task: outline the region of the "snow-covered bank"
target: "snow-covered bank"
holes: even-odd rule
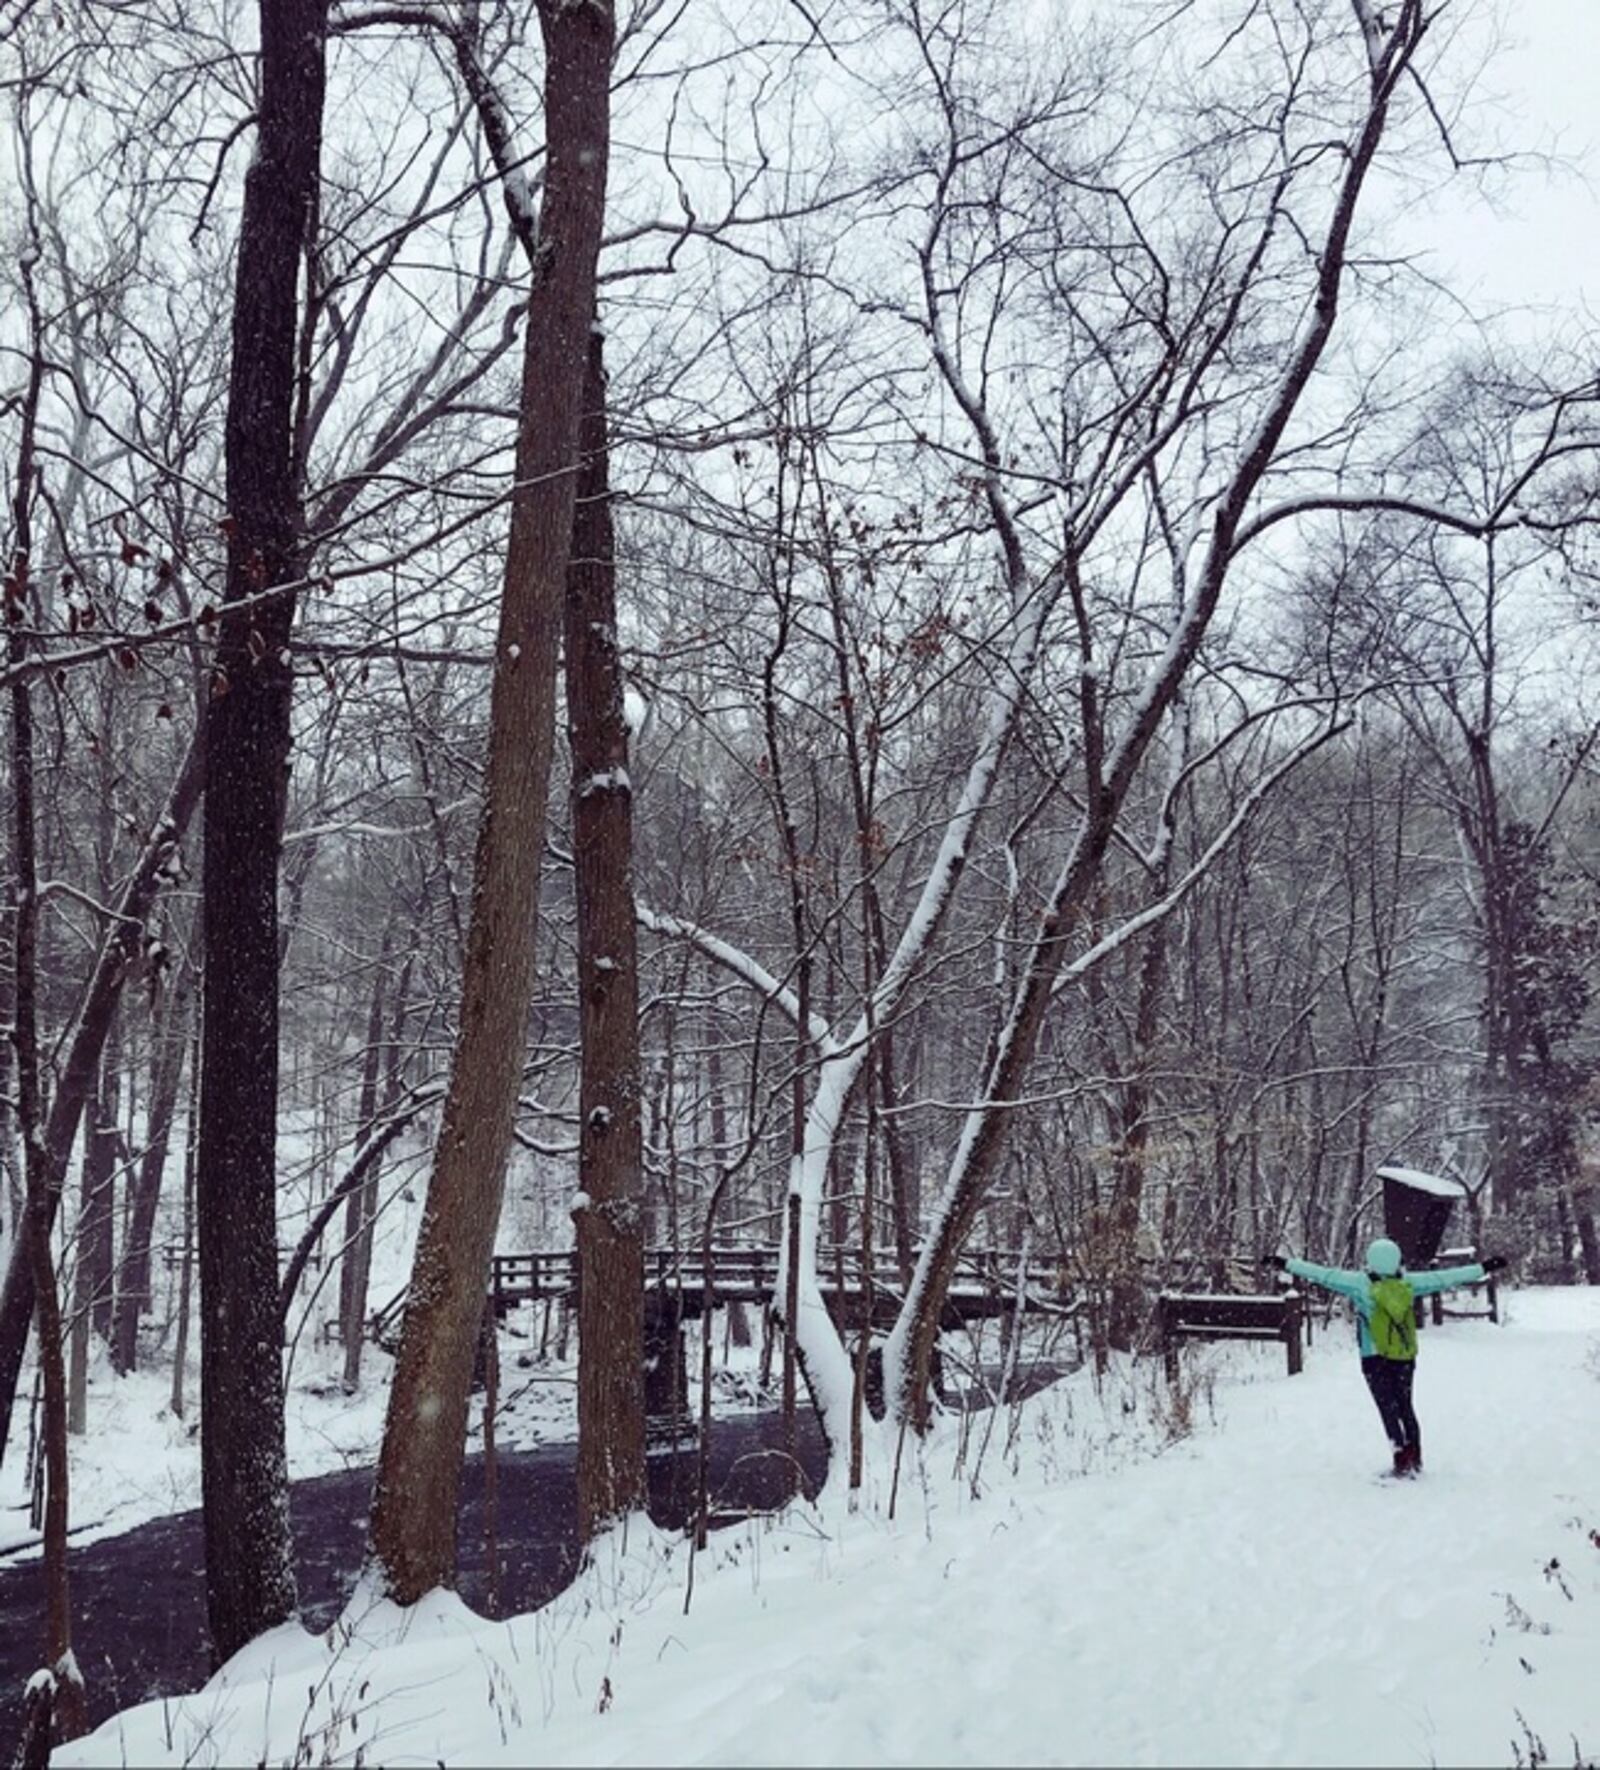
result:
[[[170,1368],[115,1375],[103,1346],[96,1342],[90,1387],[91,1433],[71,1441],[73,1543],[80,1546],[173,1513],[198,1508],[202,1499],[196,1374],[191,1370],[189,1415],[181,1420],[169,1410]],[[300,1348],[286,1397],[286,1441],[290,1476],[295,1481],[375,1464],[382,1432],[392,1360],[380,1348],[368,1347],[361,1389],[347,1395],[338,1380],[343,1350],[336,1344]],[[576,1439],[576,1338],[566,1357],[535,1357],[539,1324],[529,1308],[516,1313],[500,1332],[501,1386],[495,1421],[496,1442],[501,1451],[524,1451]],[[0,1470],[0,1568],[41,1554],[38,1535],[29,1525],[29,1496],[19,1407],[16,1450]],[[718,1366],[714,1376],[715,1417],[747,1413],[768,1402],[755,1383],[760,1348],[724,1345],[725,1311],[719,1311],[712,1326]],[[468,1451],[482,1449],[482,1395],[470,1409]],[[698,1365],[698,1324],[692,1324],[692,1366]]]
[[[996,1432],[973,1497],[972,1463],[954,1475],[955,1433],[904,1474],[896,1523],[831,1507],[723,1532],[699,1564],[687,1617],[683,1544],[639,1528],[550,1607],[507,1624],[488,1624],[442,1596],[407,1617],[363,1600],[330,1638],[289,1631],[252,1649],[195,1698],[128,1711],[58,1758],[59,1763],[910,1763],[1508,1765],[1533,1750],[1523,1722],[1559,1765],[1600,1751],[1600,1303],[1596,1292],[1515,1293],[1504,1328],[1457,1322],[1426,1334],[1417,1394],[1430,1472],[1416,1485],[1378,1480],[1386,1455],[1346,1332],[1321,1337],[1301,1378],[1286,1379],[1274,1348],[1228,1348],[1198,1355],[1216,1379],[1196,1385],[1193,1436],[1167,1446],[1132,1404],[1150,1378],[1114,1380],[1098,1400],[1082,1375],[1027,1404],[1013,1455]]]

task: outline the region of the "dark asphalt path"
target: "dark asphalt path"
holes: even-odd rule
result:
[[[197,1688],[210,1672],[205,1634],[201,1514],[191,1510],[70,1551],[75,1650],[84,1672],[92,1723],[136,1703]],[[519,1614],[547,1602],[571,1582],[577,1564],[577,1517],[573,1443],[499,1455],[500,1613]],[[303,1619],[313,1629],[325,1628],[339,1612],[356,1576],[364,1549],[373,1469],[364,1468],[292,1483],[291,1502]],[[735,1515],[776,1508],[787,1495],[780,1415],[769,1412],[719,1421],[713,1427],[710,1486],[714,1511]],[[20,1723],[22,1687],[40,1662],[44,1609],[42,1564],[38,1559],[0,1570],[0,1763],[8,1762]],[[475,1455],[466,1465],[458,1530],[459,1591],[470,1607],[488,1611],[483,1458]],[[653,1453],[650,1458],[650,1515],[660,1525],[680,1528],[692,1508],[696,1460],[692,1445],[678,1454]],[[810,1410],[801,1410],[800,1457],[809,1494],[826,1471],[821,1436]]]

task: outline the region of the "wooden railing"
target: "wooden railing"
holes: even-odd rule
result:
[[[1032,1256],[1023,1268],[1014,1250],[968,1250],[960,1259],[951,1290],[957,1294],[1016,1292],[1020,1270],[1026,1292],[1065,1297],[1070,1287],[1059,1261]],[[496,1254],[491,1267],[491,1290],[498,1310],[520,1303],[570,1295],[577,1286],[576,1254],[574,1250]],[[779,1277],[779,1249],[772,1245],[740,1244],[712,1248],[709,1273],[713,1289],[723,1296],[758,1300],[774,1293]],[[646,1290],[703,1292],[709,1267],[701,1249],[655,1249],[645,1253]],[[825,1295],[842,1291],[855,1295],[864,1289],[864,1266],[858,1249],[819,1249],[818,1285]],[[872,1261],[872,1288],[888,1297],[899,1296],[903,1291],[899,1266],[891,1253],[879,1250]]]
[[[1050,1253],[1031,1253],[1024,1263],[1018,1249],[968,1248],[961,1256],[947,1297],[952,1304],[989,1299],[976,1313],[999,1314],[1002,1300],[1016,1298],[1020,1282],[1025,1308],[1050,1313],[1075,1314],[1085,1306],[1086,1289],[1072,1262]],[[498,1316],[521,1304],[573,1299],[577,1288],[577,1259],[574,1249],[499,1253],[492,1258],[489,1290]],[[775,1293],[779,1279],[779,1248],[770,1244],[742,1243],[712,1247],[709,1286],[721,1301],[763,1302]],[[1184,1292],[1248,1289],[1249,1273],[1233,1263],[1185,1255],[1139,1260],[1145,1285]],[[700,1247],[648,1249],[645,1256],[645,1291],[662,1298],[677,1293],[698,1311],[707,1292],[707,1262]],[[818,1249],[818,1285],[825,1298],[861,1299],[867,1289],[859,1247],[830,1247]],[[874,1252],[870,1290],[887,1304],[904,1296],[899,1266],[891,1251],[881,1247]],[[380,1342],[396,1337],[408,1290],[404,1289],[368,1318],[368,1333]]]

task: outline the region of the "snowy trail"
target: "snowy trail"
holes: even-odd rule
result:
[[[864,1591],[847,1624],[821,1604],[799,1630],[791,1607],[776,1601],[741,1631],[743,1663],[760,1671],[703,1691],[680,1672],[637,1701],[704,1761],[825,1764],[861,1760],[1161,1764],[1509,1763],[1515,1699],[1533,1709],[1541,1679],[1585,1698],[1588,1712],[1553,1716],[1600,1748],[1600,1603],[1569,1604],[1540,1571],[1552,1555],[1594,1577],[1600,1558],[1570,1521],[1600,1526],[1600,1381],[1583,1367],[1587,1343],[1566,1318],[1573,1298],[1520,1297],[1505,1330],[1458,1322],[1427,1334],[1417,1396],[1431,1472],[1417,1484],[1374,1479],[1387,1457],[1346,1331],[1336,1326],[1298,1379],[1283,1379],[1275,1350],[1225,1355],[1254,1376],[1220,1397],[1226,1424],[1145,1464],[1030,1497],[984,1532],[975,1510],[960,1544],[914,1544],[893,1587],[892,1622]],[[548,1741],[558,1761],[640,1762],[639,1738],[596,1752],[591,1728]],[[1532,1616],[1560,1626],[1568,1609],[1587,1626],[1549,1638],[1506,1629],[1505,1590]]]
[[[1127,1429],[1079,1383],[1029,1406],[1015,1473],[991,1449],[981,1501],[950,1479],[948,1441],[903,1489],[898,1525],[835,1513],[727,1535],[701,1570],[691,1616],[683,1617],[681,1552],[630,1598],[600,1569],[585,1593],[504,1630],[442,1603],[385,1648],[383,1618],[341,1676],[373,1680],[386,1745],[367,1762],[581,1763],[1480,1764],[1512,1764],[1520,1709],[1559,1765],[1600,1750],[1600,1537],[1600,1391],[1600,1292],[1514,1293],[1505,1327],[1453,1322],[1425,1334],[1417,1393],[1429,1473],[1415,1485],[1378,1480],[1386,1450],[1344,1326],[1319,1339],[1302,1377],[1286,1378],[1276,1348],[1214,1348],[1216,1425],[1200,1400],[1195,1436],[1122,1467],[1115,1444],[1090,1474],[1067,1478],[1095,1436]],[[235,1668],[235,1690],[197,1698],[225,1751],[233,1705],[252,1761],[266,1737],[288,1758],[296,1734],[268,1724],[260,1705],[265,1649]],[[181,1761],[184,1737],[164,1752],[136,1712],[61,1762]],[[471,1702],[440,1701],[454,1666],[476,1694]],[[485,1662],[503,1666],[503,1697],[485,1707]],[[329,1664],[324,1647],[294,1644],[305,1666]],[[344,1722],[352,1756],[365,1724]],[[1572,1597],[1543,1572],[1553,1557]]]

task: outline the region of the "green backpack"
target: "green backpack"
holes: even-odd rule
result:
[[[1372,1281],[1373,1309],[1369,1326],[1375,1349],[1380,1357],[1397,1361],[1413,1361],[1417,1354],[1417,1339],[1414,1312],[1415,1295],[1411,1284],[1402,1277],[1386,1277]]]

